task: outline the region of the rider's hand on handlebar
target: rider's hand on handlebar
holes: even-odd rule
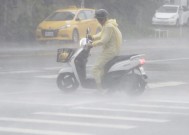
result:
[[[90,42],[86,44],[84,48],[85,50],[89,50],[93,47],[92,42],[91,44]]]
[[[93,37],[90,35],[88,35],[88,39],[92,41],[93,41]]]
[[[93,46],[91,42],[90,42],[86,44],[87,47],[92,48]]]

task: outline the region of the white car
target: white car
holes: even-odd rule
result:
[[[189,11],[186,7],[182,7],[178,5],[164,5],[158,9],[152,19],[152,24],[155,25],[173,25],[177,26],[187,24],[189,23]]]

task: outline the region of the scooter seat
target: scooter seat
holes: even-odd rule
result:
[[[104,69],[104,73],[107,73],[112,66],[116,63],[122,61],[130,59],[131,57],[136,55],[138,54],[134,54],[130,55],[124,55],[116,56],[105,65]]]

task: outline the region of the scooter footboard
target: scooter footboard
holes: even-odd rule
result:
[[[112,89],[118,88],[117,87],[122,77],[123,76],[124,76],[126,72],[124,71],[113,71],[115,72],[110,72],[103,77],[102,80],[102,84],[103,88]]]

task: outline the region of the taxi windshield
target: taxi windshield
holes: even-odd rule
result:
[[[75,13],[73,12],[56,12],[54,13],[47,18],[46,21],[62,21],[73,20],[75,15]]]

